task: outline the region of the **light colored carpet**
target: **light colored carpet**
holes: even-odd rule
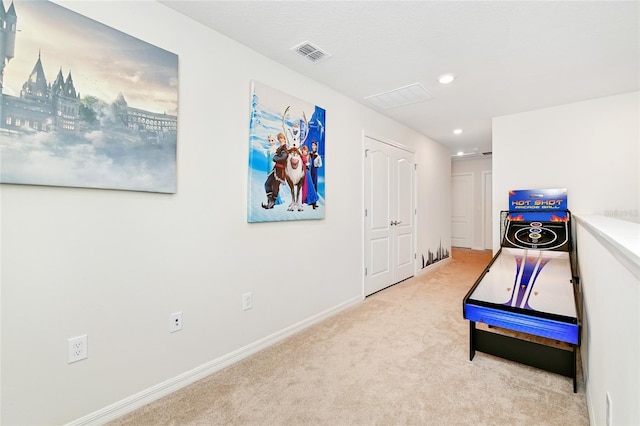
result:
[[[360,304],[242,361],[112,422],[110,426],[125,425],[563,425],[589,425],[583,382],[579,376],[578,393],[573,393],[572,379],[522,365],[478,352],[473,361],[469,361],[469,323],[462,317],[462,299],[491,258],[491,252],[453,249],[451,259],[433,270],[410,279],[373,295]]]

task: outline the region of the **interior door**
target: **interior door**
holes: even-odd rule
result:
[[[451,242],[452,246],[466,248],[471,248],[472,244],[473,204],[473,174],[469,173],[452,174],[452,183],[451,230]]]
[[[484,190],[484,226],[483,230],[484,236],[484,249],[493,249],[493,238],[492,215],[493,208],[492,203],[492,172],[483,172]]]
[[[366,137],[365,142],[365,181],[364,185],[365,201],[365,295],[371,294],[414,275],[415,256],[415,154],[394,146]]]
[[[393,253],[394,275],[393,284],[414,275],[415,252],[414,243],[415,214],[414,199],[415,154],[396,148],[394,165],[395,181],[394,179],[395,189],[393,198],[394,204],[394,217],[396,222],[393,226],[394,236],[394,249]]]

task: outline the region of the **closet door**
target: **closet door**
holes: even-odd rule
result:
[[[371,294],[414,275],[415,253],[415,154],[392,145],[366,137],[365,142],[365,272],[365,295]]]

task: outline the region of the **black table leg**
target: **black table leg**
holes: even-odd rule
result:
[[[475,325],[476,327],[475,321],[470,321],[470,361],[472,361],[475,355],[475,343],[474,339],[475,331]]]

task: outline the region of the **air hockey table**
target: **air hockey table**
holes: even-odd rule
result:
[[[470,361],[474,358],[476,350],[573,378],[573,390],[577,392],[577,352],[580,341],[580,319],[577,298],[577,288],[578,278],[573,274],[570,211],[562,211],[561,219],[552,221],[524,220],[520,214],[514,216],[504,211],[505,227],[501,247],[464,298],[463,303],[463,315],[470,323]],[[521,333],[511,336],[496,332],[495,327]],[[477,328],[476,323],[486,324],[488,329]],[[532,339],[531,336],[538,336],[544,339]]]

